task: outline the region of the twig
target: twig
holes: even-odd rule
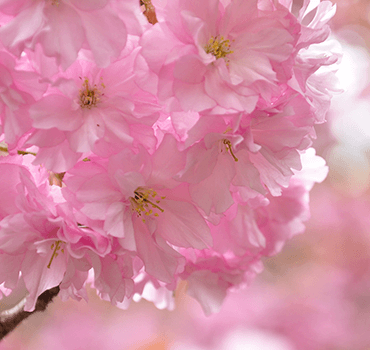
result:
[[[4,312],[0,314],[0,340],[2,340],[5,336],[16,328],[21,322],[32,314],[41,311],[45,311],[47,306],[52,300],[60,291],[59,285],[46,291],[39,296],[36,302],[35,310],[31,312],[27,312],[23,310],[23,305],[20,309],[20,311],[16,310],[15,313],[8,314]]]

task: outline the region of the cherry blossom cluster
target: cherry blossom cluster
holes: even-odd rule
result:
[[[124,308],[131,299],[148,298],[160,307],[171,306],[176,287],[181,280],[187,281],[189,294],[200,302],[206,314],[218,311],[228,290],[247,284],[263,269],[262,258],[278,253],[288,239],[304,230],[303,222],[309,218],[308,193],[314,183],[322,181],[327,173],[325,162],[310,148],[315,135],[314,124],[324,122],[332,94],[338,90],[334,73],[339,56],[336,43],[328,39],[330,32],[328,23],[336,8],[330,1],[306,0],[298,10],[291,0],[145,0],[0,0],[0,14],[0,283],[5,294],[17,288],[27,289],[25,311],[33,311],[38,296],[46,290],[59,285],[61,298],[87,299],[85,284],[90,282],[102,298]]]

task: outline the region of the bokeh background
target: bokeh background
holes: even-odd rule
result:
[[[93,290],[89,291],[89,303],[72,301],[63,302],[58,298],[51,304],[46,312],[33,315],[0,343],[0,350],[96,350],[100,349],[129,350],[202,350],[206,349],[225,350],[370,350],[370,0],[337,0],[337,13],[332,22],[333,36],[342,44],[343,58],[338,68],[338,76],[344,92],[332,99],[332,107],[327,117],[328,122],[317,127],[317,138],[315,145],[318,154],[325,158],[330,168],[328,178],[321,184],[315,186],[311,193],[311,217],[305,233],[292,239],[278,256],[264,260],[265,269],[248,289],[229,294],[220,313],[206,318],[199,305],[185,294],[187,284],[181,284],[176,293],[176,306],[174,311],[159,310],[151,303],[144,300],[133,304],[126,310],[121,310],[99,299]]]

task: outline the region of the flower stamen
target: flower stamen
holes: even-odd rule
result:
[[[143,215],[148,216],[153,215],[158,218],[159,213],[154,211],[155,210],[162,212],[165,210],[159,206],[160,200],[155,200],[156,195],[157,197],[157,192],[152,189],[147,189],[139,187],[134,192],[134,197],[130,197],[130,201],[132,206],[132,209],[136,212],[138,217]],[[163,195],[160,199],[166,199]],[[146,219],[142,219],[144,223]]]
[[[86,108],[91,109],[91,108],[96,106],[99,101],[101,100],[101,96],[104,95],[98,88],[96,84],[92,87],[89,85],[89,81],[88,78],[85,78],[82,87],[83,88],[79,90],[80,96],[80,105],[82,108]],[[105,89],[105,86],[102,81],[101,83],[101,87]]]
[[[51,247],[52,251],[54,249],[53,253],[47,266],[47,268],[50,268],[52,262],[54,258],[56,258],[58,256],[58,252],[60,249],[62,253],[64,253],[64,249],[61,249],[61,248],[60,244],[65,242],[58,240],[54,243],[52,243]]]
[[[234,52],[230,50],[230,40],[226,39],[222,36],[218,37],[218,36],[214,37],[212,36],[205,48],[206,53],[210,53],[216,57],[216,59],[223,58],[224,58],[229,54],[233,53]]]

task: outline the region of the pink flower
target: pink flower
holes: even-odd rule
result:
[[[307,153],[302,155],[303,162],[307,167],[307,171],[303,171],[292,177],[288,188],[283,190],[281,196],[275,197],[270,196],[266,198],[262,196],[246,201],[241,200],[238,194],[234,194],[235,202],[224,214],[219,223],[210,226],[214,244],[211,248],[200,251],[196,251],[189,249],[180,251],[187,259],[187,263],[181,277],[189,282],[189,294],[198,300],[202,306],[205,314],[218,312],[226,295],[226,291],[232,287],[242,286],[252,280],[256,274],[261,272],[263,268],[261,257],[274,255],[280,252],[285,242],[304,230],[304,222],[309,219],[308,194],[314,183],[323,181],[327,173],[327,168],[322,158],[315,156],[314,150],[310,149]]]
[[[214,116],[202,114],[195,124],[191,125],[189,130],[180,130],[174,117],[173,124],[177,133],[187,133],[183,138],[185,147],[199,141],[190,147],[187,152],[187,162],[176,178],[189,183],[189,188],[192,198],[208,216],[211,211],[217,214],[225,212],[233,203],[232,192],[236,192],[235,186],[241,190],[243,198],[253,198],[261,194],[264,195],[269,192],[274,196],[281,195],[282,188],[287,187],[294,170],[302,169],[298,150],[304,150],[311,144],[310,137],[313,132],[311,114],[301,97],[289,101],[289,105],[278,105],[270,110],[255,112],[249,115],[240,113]],[[217,187],[217,191],[212,190]]]
[[[0,278],[6,288],[15,289],[21,279],[29,293],[26,300],[25,310],[29,311],[33,310],[38,296],[46,290],[59,285],[63,289],[69,289],[70,296],[79,297],[87,276],[87,272],[91,267],[87,254],[88,249],[92,255],[96,254],[105,255],[110,249],[110,244],[108,240],[92,231],[80,228],[74,219],[68,205],[55,203],[50,195],[47,195],[48,185],[44,183],[37,187],[29,171],[23,166],[4,162],[0,164],[2,174],[13,175],[10,181],[2,183],[0,191],[7,199],[8,207],[6,211],[2,210],[0,224],[0,257],[1,261]]]
[[[314,183],[322,181],[327,171],[324,161],[309,148],[315,136],[314,123],[323,123],[332,93],[338,91],[333,73],[339,54],[336,46],[325,41],[330,33],[327,22],[336,9],[328,1],[304,0],[301,10],[294,17],[291,0],[211,0],[196,2],[189,0],[153,0],[159,22],[152,26],[141,12],[139,0],[0,0],[0,39],[4,45],[0,57],[0,283],[6,289],[20,288],[23,283],[28,292],[25,309],[32,310],[39,295],[48,288],[59,286],[61,298],[87,299],[85,288],[88,276],[101,298],[125,308],[132,299],[146,298],[162,308],[173,306],[173,294],[180,279],[188,281],[190,294],[199,301],[207,314],[219,311],[228,290],[247,284],[263,269],[262,257],[278,254],[287,240],[304,231],[304,222],[309,218],[308,193]]]
[[[146,145],[150,150],[156,143],[151,126],[158,117],[157,111],[161,108],[157,105],[155,96],[139,88],[135,81],[135,75],[134,70],[139,49],[134,49],[126,56],[104,69],[100,69],[90,62],[80,60],[75,62],[65,73],[59,76],[50,92],[30,107],[30,113],[35,130],[27,141],[27,145],[37,145],[40,149],[37,153],[35,164],[45,163],[49,169],[58,172],[64,171],[73,166],[82,153],[88,153],[93,152],[105,157],[118,152],[127,145],[140,143]],[[58,160],[53,163],[52,154],[54,158],[56,153]]]
[[[117,237],[121,246],[129,251],[136,252],[144,264],[146,272],[162,281],[170,283],[174,277],[182,268],[183,257],[170,246],[181,247],[193,247],[197,249],[204,249],[212,243],[208,227],[202,216],[191,202],[186,187],[182,186],[171,178],[183,167],[183,155],[177,150],[176,141],[171,135],[166,135],[161,144],[152,157],[141,147],[137,153],[127,149],[103,162],[93,159],[89,162],[78,163],[75,168],[70,171],[71,176],[66,178],[66,184],[65,195],[74,199],[74,204],[80,211],[90,219],[89,226],[101,230],[110,236]]]
[[[204,2],[195,4],[186,0],[169,1],[163,10],[159,9],[159,17],[164,19],[143,35],[141,41],[143,48],[143,54],[149,65],[159,76],[159,97],[169,101],[169,107],[173,110],[179,109],[200,111],[220,106],[224,110],[233,110],[250,112],[255,108],[259,95],[264,96],[266,89],[274,90],[278,81],[278,76],[274,70],[275,66],[287,60],[292,54],[294,38],[286,24],[287,11],[274,11],[258,12],[257,1],[232,1],[224,9],[218,0]],[[158,40],[161,44],[158,50]]]

